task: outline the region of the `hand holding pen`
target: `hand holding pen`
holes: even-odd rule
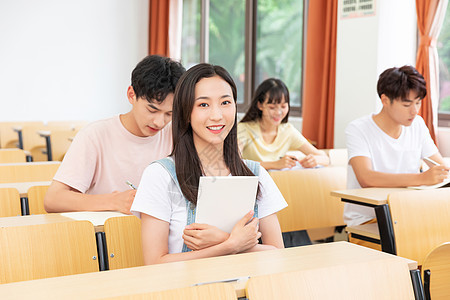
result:
[[[424,177],[424,183],[422,184],[431,185],[443,182],[444,180],[448,178],[449,174],[450,168],[444,165],[441,165],[435,161],[429,158],[425,157],[423,160],[433,165],[430,169],[423,173],[422,173]]]

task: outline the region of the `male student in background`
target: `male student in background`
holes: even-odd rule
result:
[[[348,125],[345,131],[349,162],[347,182],[347,188],[352,189],[364,187],[402,187],[437,184],[443,181],[449,174],[449,168],[444,165],[444,161],[433,141],[423,120],[418,114],[422,100],[426,95],[426,84],[422,75],[413,66],[404,66],[400,68],[391,68],[384,71],[379,77],[377,91],[383,106],[379,113],[363,117],[353,121]],[[350,226],[362,224],[375,219],[374,209],[358,205],[345,203],[344,220]],[[419,172],[422,158],[430,158],[440,165],[435,165],[427,162],[430,169],[423,173]]]
[[[172,152],[172,135],[171,126],[165,126],[171,121],[172,113],[173,94],[178,81],[185,70],[181,64],[165,57],[152,55],[143,59],[132,72],[131,83],[127,90],[127,97],[132,107],[128,113],[117,115],[111,118],[94,122],[82,129],[75,137],[45,196],[45,209],[49,212],[82,211],[118,211],[129,214],[136,191],[125,183],[128,181],[135,184],[139,183],[143,171],[151,162],[165,157]]]

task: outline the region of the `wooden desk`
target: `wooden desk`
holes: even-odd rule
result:
[[[389,264],[392,261],[400,261],[408,265],[414,277],[419,278],[416,262],[345,242],[330,243],[268,251],[234,255],[132,268],[116,270],[106,272],[92,273],[37,280],[0,285],[0,293],[3,299],[13,298],[54,299],[84,299],[103,298],[145,293],[191,286],[197,284],[218,281],[224,281],[235,278],[243,278],[234,282],[237,295],[241,297],[245,296],[246,278],[255,276],[310,269],[322,269],[325,273],[327,269],[348,264],[363,264],[369,261]]]
[[[403,188],[364,188],[360,189],[353,189],[331,192],[332,196],[340,197],[343,202],[366,206],[374,208],[378,225],[382,250],[384,252],[390,253],[395,255],[397,253],[395,243],[394,233],[391,215],[388,206],[388,195],[395,192],[407,191],[411,191],[411,189]]]
[[[19,191],[20,197],[27,197],[27,192],[29,188],[33,186],[50,185],[52,181],[36,181],[34,182],[24,182],[4,183],[0,183],[0,188],[7,188],[12,187],[10,188],[15,188]]]

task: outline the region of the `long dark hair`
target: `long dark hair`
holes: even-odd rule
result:
[[[190,121],[195,99],[195,86],[201,79],[219,76],[229,84],[233,94],[233,98],[236,100],[237,93],[235,84],[229,73],[222,67],[205,63],[201,63],[191,68],[182,75],[177,85],[174,93],[172,123],[174,148],[171,155],[174,157],[177,178],[182,192],[186,199],[192,203],[196,204],[197,200],[199,179],[202,174],[203,169],[193,141],[193,133]],[[224,160],[232,175],[237,176],[255,176],[241,159],[239,153],[237,139],[237,127],[236,120],[228,135],[224,140],[223,151]]]
[[[289,95],[289,91],[285,84],[279,79],[274,78],[270,78],[265,80],[259,85],[254,94],[251,104],[244,117],[242,118],[241,122],[246,122],[255,121],[261,119],[262,115],[262,111],[258,107],[258,102],[262,104],[265,102],[266,98],[268,98],[268,103],[281,103],[284,95],[285,101],[290,108]],[[288,123],[289,110],[287,114],[284,119],[283,117],[282,123]]]

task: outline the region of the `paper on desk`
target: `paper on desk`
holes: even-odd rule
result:
[[[77,212],[61,213],[61,215],[70,218],[74,220],[85,220],[89,221],[95,226],[102,226],[108,218],[121,216],[125,216],[127,215],[119,212],[111,211],[105,211],[103,212]]]

